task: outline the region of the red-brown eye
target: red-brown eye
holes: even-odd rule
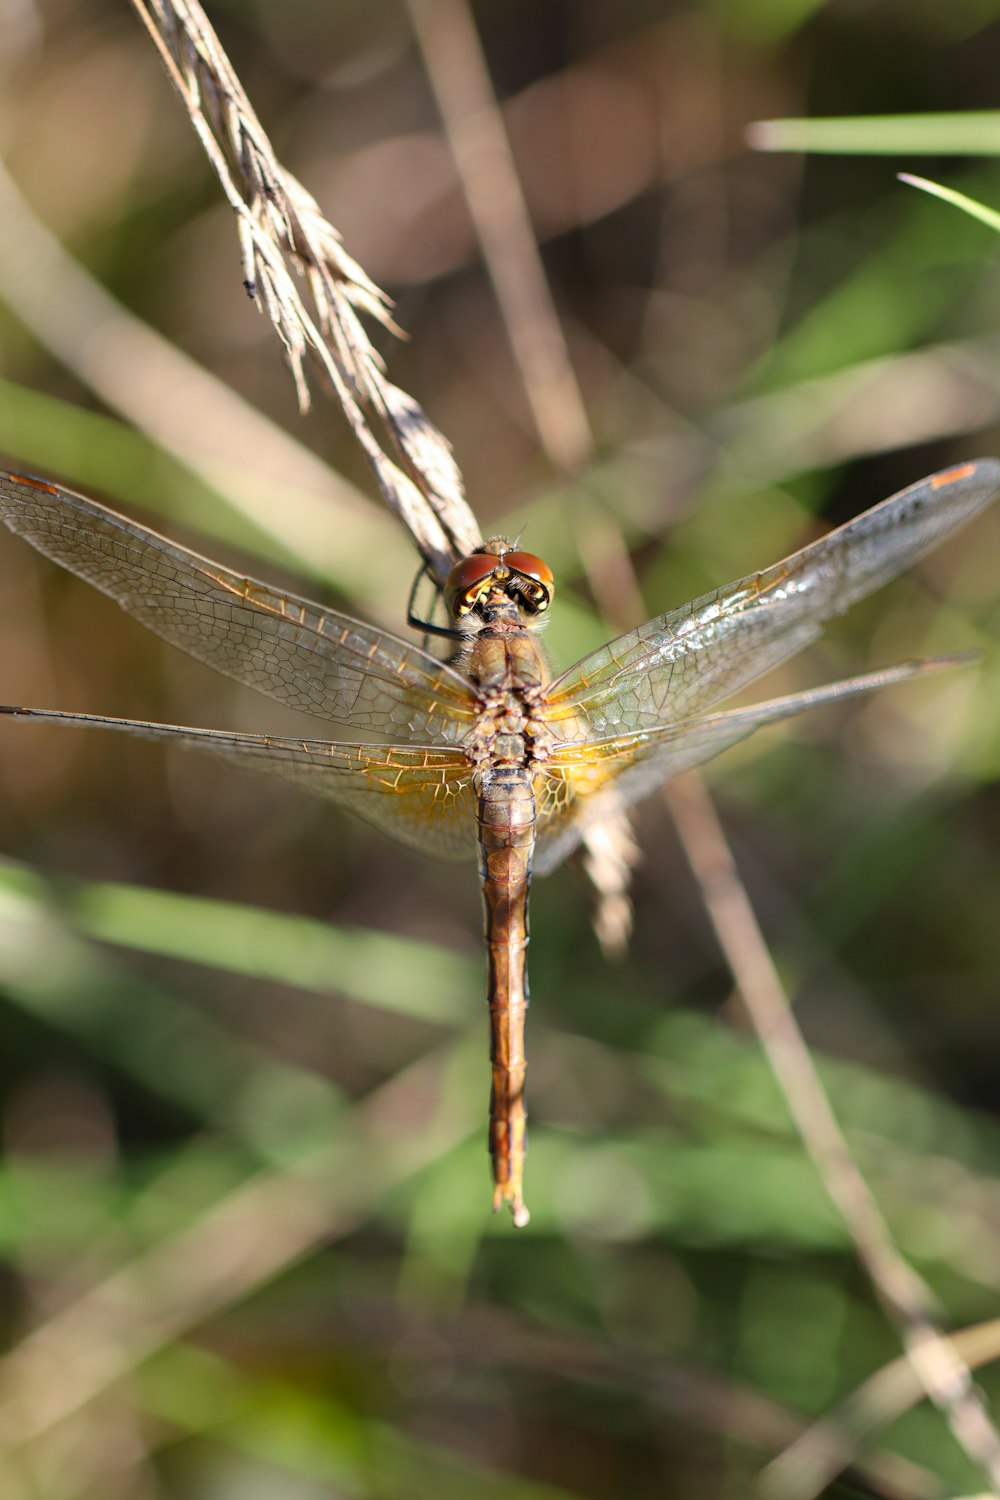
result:
[[[444,592],[446,607],[453,617],[460,618],[470,611],[499,565],[499,557],[484,553],[475,553],[459,561],[449,573]]]
[[[506,567],[534,580],[551,592],[554,585],[553,573],[546,563],[533,554],[517,551],[504,552],[503,562]]]
[[[533,612],[540,613],[546,610],[551,602],[554,591],[554,576],[549,566],[536,556],[527,552],[514,551],[503,554],[503,565],[522,580],[521,590],[525,602]]]

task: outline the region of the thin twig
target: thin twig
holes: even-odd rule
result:
[[[396,332],[386,296],[345,251],[339,235],[302,185],[281,165],[227,57],[197,0],[130,0],[155,45],[237,219],[246,289],[270,318],[280,337],[303,410],[310,403],[304,363],[309,356],[335,394],[376,476],[384,499],[409,531],[436,578],[443,579],[455,557],[471,551],[480,539],[478,526],[464,498],[461,476],[447,442],[413,399],[386,379],[383,362],[368,337],[358,313],[364,313]],[[396,458],[390,458],[371,423],[376,419]],[[298,290],[304,280],[311,309]]]
[[[554,306],[511,150],[479,40],[465,0],[408,0],[409,10],[450,143],[466,199],[501,310],[539,435],[552,463],[568,473],[576,473],[589,459],[593,444],[589,422]]]
[[[988,1477],[995,1493],[1000,1494],[1000,1439],[959,1349],[936,1325],[938,1310],[931,1290],[899,1252],[869,1186],[855,1164],[794,1017],[714,809],[700,778],[686,777],[667,787],[667,800],[719,942],[801,1138],[846,1227],[884,1307],[900,1333],[906,1355],[925,1392],[944,1414],[958,1443]]]
[[[869,1376],[832,1414],[810,1424],[769,1464],[762,1477],[761,1491],[768,1500],[817,1500],[841,1471],[855,1462],[861,1449],[874,1433],[894,1423],[924,1396],[924,1389],[909,1359],[903,1355]],[[950,1340],[971,1369],[1000,1359],[1000,1318],[952,1332]]]

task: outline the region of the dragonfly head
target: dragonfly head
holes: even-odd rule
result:
[[[458,562],[449,574],[445,588],[445,602],[450,615],[460,625],[471,625],[475,616],[482,622],[514,605],[519,615],[530,622],[548,609],[554,593],[554,581],[551,569],[539,557],[519,550],[505,538],[492,538],[482,544],[479,550]]]

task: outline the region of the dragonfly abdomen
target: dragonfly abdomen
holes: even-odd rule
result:
[[[529,1220],[522,1193],[527,1114],[524,1099],[526,1066],[524,1034],[528,995],[526,956],[528,937],[527,901],[535,830],[535,801],[529,771],[521,766],[501,766],[484,772],[480,783],[479,814],[480,868],[482,883],[488,968],[492,1079],[488,1143],[494,1179],[494,1210],[507,1201],[518,1227]]]

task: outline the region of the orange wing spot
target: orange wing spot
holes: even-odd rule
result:
[[[55,487],[34,477],[18,474],[10,474],[12,479],[31,488],[39,490],[56,496],[60,491]]]
[[[753,583],[745,592],[746,597],[757,599],[777,590],[787,582],[791,575],[791,570],[783,565],[775,565],[778,570],[773,578],[767,583],[761,583],[762,574],[757,574]],[[737,598],[731,597],[726,603],[735,603]]]
[[[255,580],[244,578],[240,580],[239,593],[246,602],[276,615],[283,616],[287,613],[285,607],[287,602],[283,596],[277,595],[265,585],[258,584]]]
[[[937,489],[951,484],[972,475],[975,471],[976,465],[970,462],[953,468],[933,476],[930,481],[932,488]]]
[[[237,583],[230,578],[206,568],[201,568],[197,570],[222,589],[238,598],[245,600],[250,599],[248,581]]]

